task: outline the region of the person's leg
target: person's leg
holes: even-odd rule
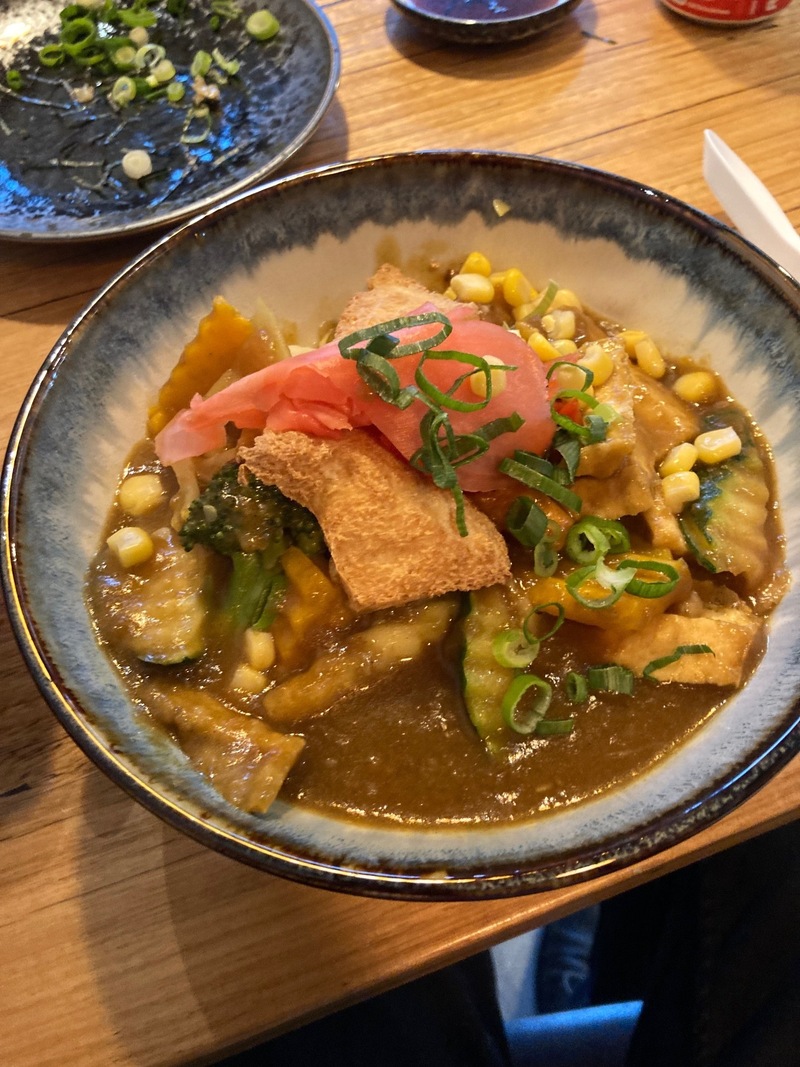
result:
[[[800,1053],[800,823],[795,823],[734,847],[602,904],[593,964],[595,1003],[640,999],[645,1001],[626,1065],[632,1067],[799,1067]]]
[[[222,1061],[217,1067],[394,1067],[509,1067],[511,1061],[495,992],[493,967],[489,953],[482,953],[263,1044],[257,1048]]]

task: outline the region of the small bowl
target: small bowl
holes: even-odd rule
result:
[[[796,581],[773,615],[768,649],[746,687],[683,744],[629,783],[580,804],[511,825],[429,828],[367,825],[319,814],[279,800],[265,816],[248,815],[223,801],[171,742],[142,727],[120,679],[96,640],[84,600],[84,582],[128,447],[142,434],[149,400],[218,292],[248,314],[264,292],[278,312],[308,334],[337,313],[391,248],[400,265],[480,248],[496,263],[525,265],[535,249],[536,272],[562,279],[590,305],[651,332],[667,350],[708,354],[735,396],[743,397],[774,449],[790,573],[800,575],[800,430],[795,399],[800,393],[800,288],[785,272],[725,226],[668,196],[620,177],[547,159],[477,152],[431,152],[368,159],[286,177],[229,200],[160,240],[113,279],[66,330],[31,386],[11,438],[3,475],[3,582],[14,631],[40,690],[70,735],[101,768],[145,806],[207,846],[272,873],[330,889],[405,899],[474,899],[516,895],[580,881],[642,859],[697,832],[748,796],[797,750],[800,688],[800,584]]]
[[[413,23],[423,30],[449,42],[466,45],[484,45],[511,44],[525,40],[551,27],[567,16],[581,0],[392,0],[395,5]]]

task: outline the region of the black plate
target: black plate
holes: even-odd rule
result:
[[[69,89],[91,79],[66,66],[50,69],[41,66],[36,55],[43,42],[56,40],[62,0],[0,0],[0,238],[59,241],[114,236],[165,226],[199,212],[276,170],[310,138],[332,99],[338,81],[340,62],[337,40],[326,16],[309,0],[270,0],[269,8],[281,23],[278,35],[268,42],[254,42],[243,29],[246,15],[261,4],[241,2],[242,18],[223,20],[217,31],[210,26],[208,2],[188,0],[184,18],[176,19],[163,12],[165,0],[151,6],[160,15],[151,39],[164,45],[188,91],[182,103],[173,106],[164,98],[115,110],[101,92],[88,104],[77,103]],[[237,75],[221,86],[208,137],[200,144],[182,143],[188,103],[193,98],[188,68],[196,51],[214,49],[241,62]],[[153,175],[137,183],[124,176],[120,161],[127,149],[146,149],[153,163]],[[19,71],[25,84],[16,93],[7,86],[8,69]],[[119,7],[130,7],[130,0],[120,0]]]

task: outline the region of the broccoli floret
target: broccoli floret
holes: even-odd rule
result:
[[[309,555],[323,551],[324,543],[319,525],[311,512],[285,496],[274,486],[264,484],[248,472],[246,485],[239,482],[239,465],[232,461],[220,469],[203,492],[190,506],[187,518],[180,532],[181,541],[188,551],[198,543],[209,547],[221,554],[231,556],[237,552],[265,551],[274,547],[276,541],[282,541],[281,551],[291,542]]]
[[[320,527],[311,512],[286,497],[275,487],[264,484],[249,473],[244,485],[239,480],[239,464],[231,462],[220,469],[203,492],[190,506],[186,520],[180,532],[180,540],[187,551],[200,544],[231,559],[233,565],[224,607],[225,615],[236,628],[254,627],[264,629],[271,625],[283,597],[285,580],[279,561],[281,555],[292,543],[311,556],[325,550],[325,546]]]

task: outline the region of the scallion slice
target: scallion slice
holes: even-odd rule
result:
[[[547,517],[543,510],[528,496],[519,496],[512,503],[507,513],[505,523],[507,529],[524,547],[533,548],[539,545],[546,532],[548,523]]]
[[[652,677],[654,672],[672,664],[676,662],[685,655],[691,655],[706,654],[715,655],[712,649],[707,644],[693,644],[677,646],[671,654],[666,656],[655,659],[648,663],[643,670],[643,677],[647,678],[652,681],[658,682],[659,680]]]
[[[13,68],[9,68],[6,73],[6,83],[9,88],[14,91],[21,91],[24,87],[24,80],[22,74],[17,70]]]
[[[587,685],[590,692],[603,692],[632,695],[634,691],[635,683],[633,672],[617,663],[608,665],[590,667],[586,674]]]
[[[565,543],[565,551],[572,560],[583,565],[594,563],[610,550],[610,542],[601,529],[589,519],[582,519],[571,527],[567,535]]]
[[[261,9],[252,13],[245,22],[245,29],[249,36],[258,41],[266,41],[276,36],[280,29],[280,25],[276,17],[266,9]]]
[[[190,65],[190,74],[193,78],[198,77],[204,77],[210,70],[213,62],[211,54],[200,49],[194,56]]]
[[[502,668],[523,669],[531,664],[539,653],[539,641],[535,638],[531,641],[521,628],[502,631],[494,636],[492,643],[492,654]]]
[[[63,64],[66,58],[65,50],[61,44],[47,44],[42,47],[38,53],[39,62],[46,67],[56,67]]]
[[[535,727],[535,734],[538,736],[557,736],[570,734],[574,728],[574,719],[570,717],[561,719],[541,719]]]
[[[534,675],[520,674],[512,680],[502,699],[501,712],[504,720],[509,727],[516,732],[525,735],[532,734],[550,706],[552,698],[552,686],[546,681]]]
[[[533,607],[526,617],[523,623],[523,631],[529,641],[537,640],[541,643],[553,636],[561,627],[565,619],[565,611],[562,605],[556,602],[548,602]],[[556,608],[556,619],[551,628],[543,635],[532,635],[530,632],[530,621],[534,615],[544,613],[549,608]]]
[[[573,703],[583,703],[589,698],[589,688],[587,680],[585,676],[575,671],[569,671],[566,676],[564,681],[567,698]]]
[[[632,579],[631,575],[607,567],[602,559],[598,559],[596,563],[579,568],[572,572],[566,579],[565,583],[567,590],[574,599],[584,607],[597,609],[611,606],[617,602]],[[595,581],[609,591],[605,596],[595,597],[588,597],[580,590],[584,583],[591,580]]]
[[[545,314],[550,307],[558,291],[559,287],[555,281],[550,280],[545,290],[541,293],[538,301],[530,313],[528,317],[540,317]]]
[[[678,571],[668,563],[655,560],[635,560],[627,559],[619,561],[618,566],[619,570],[629,570],[633,572],[634,576],[627,586],[627,592],[637,597],[654,599],[667,595],[674,590],[680,579]],[[667,581],[648,581],[636,577],[635,572],[640,570],[660,573],[666,577]]]
[[[580,512],[582,505],[582,500],[578,495],[552,478],[546,476],[516,460],[504,458],[499,465],[499,470],[504,473],[530,487],[538,490],[574,512]]]
[[[559,558],[558,554],[552,542],[545,538],[536,545],[534,549],[534,571],[538,577],[549,577],[554,574],[558,566]]]

